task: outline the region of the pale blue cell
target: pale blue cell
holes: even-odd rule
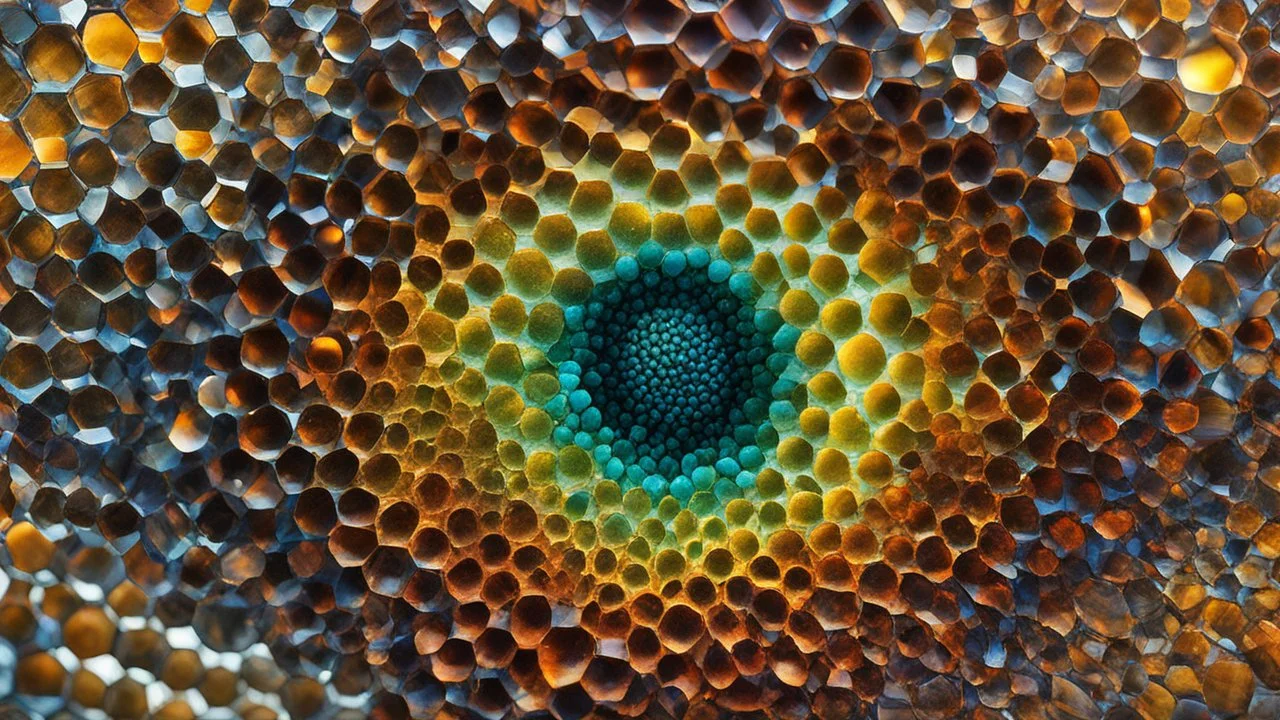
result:
[[[744,490],[754,487],[755,483],[755,474],[744,470],[737,475],[734,480],[737,485]]]
[[[608,462],[613,459],[611,448],[607,445],[596,445],[591,448],[584,448],[591,450],[593,458],[597,465],[604,465]]]
[[[601,429],[602,417],[600,410],[595,407],[589,407],[581,413],[581,426],[583,430],[593,433]]]
[[[597,437],[601,443],[612,446],[615,434],[612,428],[606,427],[602,427],[597,432]]]
[[[770,309],[760,309],[755,312],[753,320],[756,327],[766,334],[778,331],[784,324],[784,320],[778,312]]]
[[[677,276],[684,272],[688,264],[688,260],[685,254],[679,251],[671,251],[666,253],[662,261],[662,269],[664,274],[671,277]]]
[[[642,487],[646,493],[655,499],[659,499],[667,494],[669,486],[668,482],[662,477],[655,475],[644,477]],[[690,485],[688,493],[692,494],[692,489]],[[674,488],[672,488],[672,494],[674,495]]]
[[[549,415],[556,419],[562,419],[568,411],[568,406],[567,396],[561,392],[548,401],[544,408]]]
[[[651,240],[645,242],[639,249],[636,254],[636,259],[642,268],[655,269],[660,265],[664,256],[665,252],[661,245]]]
[[[627,466],[626,470],[626,474],[629,479],[635,482],[639,482],[645,478],[646,474],[640,466],[632,464]]]
[[[709,264],[707,272],[708,277],[712,282],[719,283],[726,281],[733,273],[733,268],[726,260],[718,259]]]
[[[677,476],[670,484],[670,494],[682,503],[686,503],[693,494],[695,489],[694,485],[687,476]]]
[[[580,431],[574,434],[574,444],[584,450],[591,451],[595,446],[595,441],[593,437],[589,432]]]
[[[613,457],[608,460],[604,465],[603,474],[607,479],[616,480],[622,478],[625,470],[625,465],[620,459]]]
[[[554,428],[552,436],[554,441],[558,446],[563,447],[569,445],[573,440],[574,434],[572,430],[563,424]]]
[[[616,261],[615,266],[615,273],[619,279],[626,281],[632,281],[639,277],[640,267],[635,257],[629,256],[623,256]]]
[[[578,414],[570,412],[562,421],[562,425],[573,431],[576,431],[580,429],[580,418]]]
[[[710,261],[710,254],[704,249],[699,247],[690,249],[685,252],[689,266],[695,269],[700,269],[706,267]]]
[[[681,472],[686,475],[691,474],[700,463],[697,456],[693,453],[687,453],[681,458],[680,467]]]
[[[775,401],[770,406],[769,411],[770,419],[775,427],[788,428],[794,427],[798,418],[798,414],[793,404],[786,401]]]
[[[569,392],[577,389],[582,381],[582,377],[576,374],[564,373],[559,374],[559,380],[562,390]]]
[[[741,469],[736,460],[732,458],[721,458],[715,465],[716,472],[725,477],[732,477]]]
[[[773,340],[773,347],[777,350],[783,352],[792,352],[797,344],[801,334],[799,329],[789,325],[780,328],[774,335]]]
[[[740,465],[745,468],[754,469],[762,465],[764,461],[764,457],[759,448],[754,445],[747,445],[739,450],[737,458]]]
[[[749,300],[754,298],[755,292],[755,282],[749,273],[739,272],[732,275],[729,279],[729,285],[730,291],[740,298]]]
[[[582,330],[584,321],[584,308],[581,306],[571,306],[564,309],[565,324],[568,329],[575,331]]]
[[[591,405],[591,395],[587,391],[580,389],[572,391],[569,395],[569,404],[572,409],[577,412],[581,412]]]

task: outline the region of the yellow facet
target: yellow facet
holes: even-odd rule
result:
[[[1216,95],[1223,92],[1239,82],[1236,77],[1237,59],[1225,46],[1215,40],[1183,56],[1178,62],[1178,76],[1184,87],[1191,92]]]
[[[83,32],[83,42],[87,56],[92,62],[118,70],[124,69],[139,44],[137,36],[120,15],[112,13],[104,13],[88,17]]]
[[[32,159],[33,155],[25,140],[18,134],[11,123],[0,123],[0,180],[7,181],[15,179],[25,169]]]
[[[195,159],[203,156],[213,145],[212,137],[209,132],[182,130],[176,133],[174,144],[177,150],[185,157],[189,159]]]

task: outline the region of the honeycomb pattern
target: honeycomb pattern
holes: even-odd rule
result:
[[[275,0],[16,1],[0,10],[0,640],[0,717],[49,719],[770,718],[1268,718],[1280,716],[1280,305],[1280,123],[1280,3],[1125,0],[936,3],[929,0],[528,0]]]

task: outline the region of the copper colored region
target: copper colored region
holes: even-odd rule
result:
[[[0,285],[1,568],[0,665],[13,675],[0,715],[188,718],[225,711],[239,717],[819,717],[1278,717],[1280,634],[1274,615],[1280,538],[1275,335],[1280,69],[1279,15],[1270,4],[1157,2],[987,3],[644,0],[570,3],[295,3],[131,0],[0,9],[0,225],[6,269]],[[574,335],[573,307],[650,243],[676,263],[694,248],[726,263],[762,318],[784,324],[793,362],[770,392],[756,461],[737,456],[699,494],[629,485],[564,429],[556,343]]]

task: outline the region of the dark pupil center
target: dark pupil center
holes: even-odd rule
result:
[[[767,338],[755,328],[752,309],[732,294],[724,283],[714,283],[688,272],[674,278],[649,274],[629,283],[616,282],[601,288],[586,308],[584,327],[588,335],[588,361],[583,363],[584,381],[605,426],[613,429],[619,437],[647,446],[649,457],[673,457],[704,449],[717,449],[726,440],[731,442],[736,429],[764,411],[771,378],[764,366]]]

